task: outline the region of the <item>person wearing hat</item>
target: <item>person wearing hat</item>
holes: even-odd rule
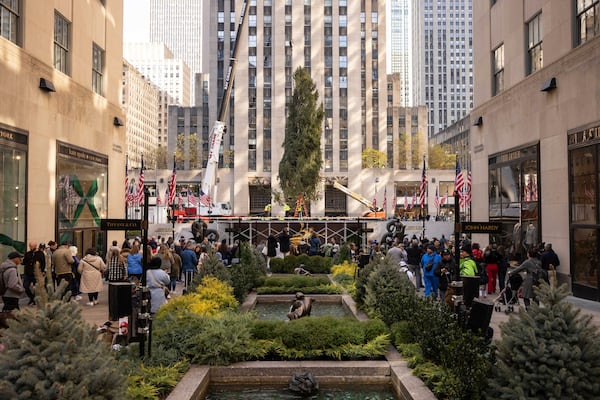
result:
[[[459,268],[460,276],[465,276],[469,277],[469,276],[473,277],[477,275],[477,267],[474,260],[470,256],[471,250],[470,246],[464,244],[460,249],[460,255]]]
[[[7,260],[2,263],[0,267],[0,279],[2,279],[5,290],[2,294],[3,304],[3,311],[5,312],[10,311],[15,309],[19,310],[19,300],[22,296],[25,290],[18,272],[17,270],[17,266],[22,263],[23,255],[18,252],[14,251],[8,254]]]
[[[435,269],[441,260],[441,256],[437,253],[434,244],[428,246],[425,254],[421,258],[421,266],[423,274],[423,278],[425,285],[425,291],[424,293],[425,297],[432,296],[437,299],[438,283],[438,279],[434,273]]]

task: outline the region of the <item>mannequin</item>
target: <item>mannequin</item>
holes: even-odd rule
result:
[[[537,229],[534,225],[533,222],[529,222],[529,223],[526,229],[525,236],[524,244],[529,248],[533,246],[537,245]]]

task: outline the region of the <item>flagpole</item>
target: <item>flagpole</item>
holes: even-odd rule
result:
[[[427,186],[428,186],[425,182],[426,178],[425,159],[426,157],[424,153],[423,158],[423,170],[422,185],[424,188],[425,193],[420,196],[424,196],[423,199],[424,199],[422,203],[421,204],[421,208],[422,224],[422,239],[426,238],[425,237],[425,216],[424,212],[425,206],[425,201],[427,198]]]

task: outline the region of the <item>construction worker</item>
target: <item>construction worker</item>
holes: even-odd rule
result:
[[[270,204],[265,205],[264,210],[264,216],[270,216],[271,214],[271,203],[268,203]]]
[[[290,216],[291,212],[291,208],[288,203],[285,203],[284,206],[284,214],[286,217]]]

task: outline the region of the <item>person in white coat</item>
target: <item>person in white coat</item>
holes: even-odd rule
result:
[[[85,253],[85,256],[81,259],[78,267],[78,271],[81,275],[80,286],[80,293],[88,293],[88,306],[93,306],[98,304],[98,294],[103,288],[103,283],[102,279],[106,266],[102,258],[97,255],[97,251],[93,248],[88,248]]]
[[[170,281],[169,275],[161,268],[162,262],[160,258],[155,256],[150,260],[146,274],[146,282],[151,295],[151,299],[150,310],[151,314],[155,314],[159,307],[166,303],[167,299],[165,289],[169,287]]]

